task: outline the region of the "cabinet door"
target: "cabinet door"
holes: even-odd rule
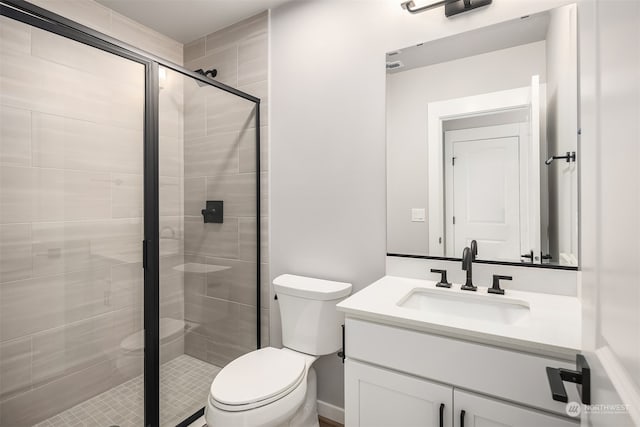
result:
[[[437,427],[441,426],[452,427],[452,403],[453,391],[452,387],[441,385],[407,375],[347,359],[345,363],[345,427]]]
[[[544,413],[484,397],[455,389],[454,394],[454,400],[455,404],[453,417],[455,427],[505,427],[509,426],[516,427],[578,427],[578,421],[550,415]],[[464,419],[460,416],[464,410]]]

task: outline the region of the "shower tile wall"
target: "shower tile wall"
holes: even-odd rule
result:
[[[256,301],[255,280],[256,271],[255,152],[255,124],[245,101],[231,95],[209,91],[194,91],[185,95],[185,262],[215,266],[206,273],[185,273],[185,320],[193,327],[185,339],[185,353],[220,366],[255,348]],[[262,211],[260,215],[262,234],[261,286],[262,344],[268,346],[269,293],[267,217],[268,213],[267,177],[268,71],[268,14],[265,12],[185,45],[184,62],[187,69],[218,69],[217,80],[261,98],[261,175]],[[224,224],[204,224],[200,212],[207,200],[224,200]]]
[[[124,362],[119,358],[121,340],[142,328],[142,275],[140,250],[142,237],[142,110],[144,103],[143,74],[139,65],[2,17],[0,30],[0,252],[0,427],[32,425],[141,373],[142,361]],[[168,89],[160,96],[180,98],[178,103],[166,103],[177,121],[164,130],[162,143],[171,161],[161,165],[163,192],[173,195],[162,201],[163,249],[167,270],[163,276],[163,316],[183,317],[182,275],[169,268],[182,262],[183,210],[182,187],[182,87]],[[181,63],[182,45],[127,20],[89,0],[66,1],[38,0],[43,6]],[[168,358],[183,353],[182,341],[162,353]]]
[[[183,45],[176,41],[120,14],[92,0],[28,0],[33,4],[63,16],[74,21],[125,42],[143,50],[149,52],[178,64],[183,64]]]

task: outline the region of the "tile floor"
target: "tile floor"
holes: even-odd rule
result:
[[[109,390],[39,423],[34,427],[138,427],[143,425],[143,377],[139,376]],[[205,405],[210,385],[215,375],[219,372],[220,368],[187,355],[182,355],[162,365],[160,378],[161,396],[160,406],[161,414],[162,427],[172,427]]]

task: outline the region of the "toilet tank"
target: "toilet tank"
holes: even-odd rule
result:
[[[341,325],[345,317],[336,310],[336,304],[350,294],[353,285],[348,283],[338,282],[286,274],[276,277],[273,282],[280,308],[283,346],[293,350],[317,356],[333,353],[341,349],[342,339]]]

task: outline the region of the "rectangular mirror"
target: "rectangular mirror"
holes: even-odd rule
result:
[[[577,5],[568,5],[533,15],[387,53],[387,250],[389,254],[431,257],[460,258],[464,247],[477,240],[479,260],[573,267],[578,266],[578,166],[576,159],[578,135]]]

